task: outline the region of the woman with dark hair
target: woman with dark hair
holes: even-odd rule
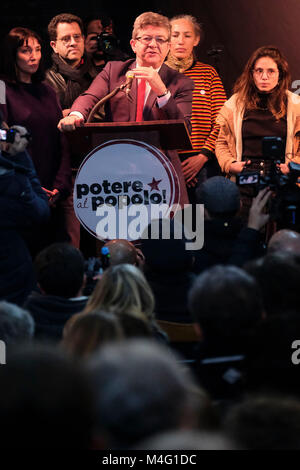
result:
[[[211,66],[197,60],[195,50],[199,43],[203,34],[201,26],[195,17],[184,14],[173,17],[170,21],[171,25],[171,38],[170,51],[166,62],[168,66],[181,72],[193,80],[195,85],[193,93],[192,114],[191,120],[192,124],[192,131],[191,138],[193,146],[193,152],[189,151],[181,155],[183,160],[182,165],[182,170],[188,187],[194,187],[200,184],[208,178],[220,173],[220,170],[215,155],[215,143],[219,132],[219,128],[215,121],[220,110],[226,99],[225,93],[222,82],[216,70]],[[189,194],[190,198],[194,199],[193,190],[189,190]]]
[[[270,169],[270,162],[262,160],[262,138],[267,137],[280,137],[285,145],[284,155],[285,159],[280,165],[280,171],[286,175],[289,171],[288,164],[291,160],[299,164],[300,156],[298,152],[300,123],[300,98],[288,90],[290,83],[290,74],[288,64],[282,53],[275,46],[265,46],[256,50],[251,56],[246,65],[242,74],[238,79],[234,87],[234,95],[225,103],[218,116],[217,122],[220,126],[220,132],[216,144],[216,154],[222,171],[228,174],[237,174],[246,169],[259,171],[261,175],[266,175]]]
[[[63,115],[55,93],[47,84],[43,83],[44,75],[41,47],[41,39],[35,32],[25,28],[13,28],[4,40],[0,74],[2,80],[0,106],[4,120],[9,126],[17,124],[25,127],[31,135],[31,141],[27,149],[32,159],[42,186],[48,195],[52,214],[50,225],[42,229],[43,236],[39,230],[38,238],[30,234],[29,243],[32,247],[32,253],[36,253],[50,242],[66,240],[60,208],[60,202],[69,194],[71,174],[67,144],[64,136],[57,130],[57,124]]]

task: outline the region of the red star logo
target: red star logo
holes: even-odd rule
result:
[[[155,190],[159,191],[159,186],[158,188],[159,183],[163,180],[155,180],[154,176],[151,183],[149,183],[147,184],[151,187],[151,191]]]

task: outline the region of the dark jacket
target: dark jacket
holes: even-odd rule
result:
[[[78,68],[73,68],[62,59],[55,53],[51,55],[53,64],[46,74],[46,81],[57,93],[62,109],[69,109],[77,97],[88,88],[92,81],[97,76],[97,70],[86,56],[83,55],[82,62]]]
[[[64,326],[71,316],[82,311],[84,309],[88,299],[87,297],[81,297],[77,299],[69,299],[57,296],[43,295],[37,292],[33,292],[28,298],[24,305],[24,306],[32,315],[35,321],[35,337],[40,340],[55,341],[60,341],[62,338],[62,334]]]
[[[26,152],[22,152],[13,157],[0,155],[0,268],[0,298],[22,305],[26,297],[35,285],[35,278],[32,265],[32,261],[26,245],[20,233],[24,229],[45,222],[49,216],[48,198],[41,187],[31,160]]]
[[[217,264],[229,264],[242,267],[248,261],[263,254],[263,250],[260,238],[260,232],[256,230],[247,227],[243,227],[241,220],[238,218],[233,218],[228,220],[219,219],[205,220],[204,229],[204,244],[202,249],[194,252],[195,260],[193,271],[198,274],[202,272],[206,269]]]

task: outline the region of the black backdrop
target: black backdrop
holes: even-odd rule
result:
[[[228,94],[230,95],[233,83],[241,71],[247,59],[253,50],[262,45],[271,44],[277,45],[285,54],[290,64],[293,80],[300,79],[300,61],[298,55],[299,48],[300,12],[300,0],[185,0],[183,9],[183,0],[151,0],[139,7],[127,0],[120,1],[110,0],[82,0],[82,2],[67,0],[25,0],[21,2],[17,0],[2,0],[1,5],[0,23],[1,39],[13,26],[27,26],[39,32],[47,43],[47,25],[52,16],[62,12],[70,12],[78,15],[83,18],[99,10],[106,11],[114,20],[118,37],[121,41],[124,49],[128,48],[132,25],[135,17],[144,11],[149,10],[160,12],[168,16],[180,13],[188,13],[197,17],[204,25],[205,35],[199,48],[199,58],[214,65],[214,59],[206,53],[215,45],[220,45],[224,46],[224,52],[220,54],[219,70]]]

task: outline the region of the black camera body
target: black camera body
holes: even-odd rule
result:
[[[1,142],[5,142],[11,144],[13,144],[15,140],[15,138],[17,131],[14,129],[2,129],[1,127],[0,132],[0,140]]]
[[[117,48],[118,48],[119,42],[117,38],[113,35],[110,34],[106,32],[102,32],[94,37],[92,39],[96,40],[97,44],[97,50],[102,52],[106,55],[113,55]]]
[[[269,174],[261,175],[259,171],[249,171],[246,169],[237,176],[237,185],[241,187],[253,188],[253,196],[257,195],[260,190],[269,187],[273,192],[275,196],[270,199],[269,211],[271,219],[275,220],[285,228],[294,228],[299,225],[297,213],[300,207],[300,188],[298,182],[300,175],[300,165],[290,161],[288,165],[290,172],[286,175],[282,174],[277,165],[285,161],[285,150],[283,140],[279,137],[264,137],[262,143],[262,151],[263,155],[262,160],[267,160],[271,161]]]
[[[101,249],[101,253],[100,258],[96,257],[92,257],[88,258],[85,262],[85,270],[86,282],[83,294],[87,296],[91,295],[94,289],[99,277],[110,265],[110,253],[109,248],[103,246]]]

